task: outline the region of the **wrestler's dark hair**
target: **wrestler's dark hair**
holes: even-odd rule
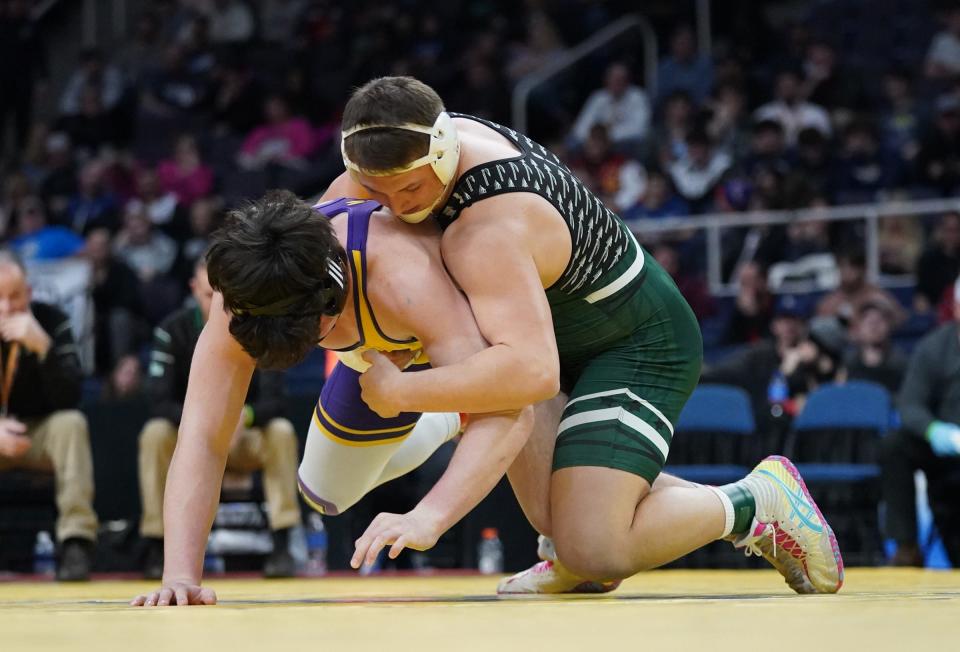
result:
[[[377,78],[356,89],[345,106],[342,118],[342,129],[346,131],[358,125],[411,123],[428,127],[432,126],[444,108],[441,98],[431,87],[412,77],[398,76]],[[406,130],[385,128],[362,131],[348,137],[344,144],[348,158],[362,168],[370,170],[387,170],[400,167],[428,153],[431,136]]]
[[[245,204],[228,213],[224,224],[211,235],[211,244],[206,255],[208,277],[212,287],[223,295],[225,310],[231,313],[230,333],[264,369],[283,369],[302,361],[319,340],[321,316],[339,313],[343,306],[343,286],[335,284],[328,269],[332,260],[344,272],[345,254],[327,218],[288,191],[271,191],[262,198]]]

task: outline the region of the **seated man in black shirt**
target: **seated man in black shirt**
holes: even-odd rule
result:
[[[146,424],[140,436],[139,471],[143,509],[140,532],[148,542],[144,572],[149,579],[160,579],[163,567],[163,498],[167,472],[177,441],[177,435],[194,349],[209,314],[213,291],[208,281],[205,257],[201,255],[190,284],[197,306],[181,309],[170,316],[155,330],[149,370],[148,391],[153,401],[155,417]],[[284,407],[284,380],[282,372],[258,371],[254,373],[241,421],[237,425],[227,464],[227,471],[249,472],[262,469],[269,524],[273,532],[274,550],[265,563],[264,572],[268,577],[286,577],[294,574],[294,562],[288,550],[289,529],[300,523],[296,476],[298,444],[293,425],[286,419],[280,417]]]
[[[0,471],[16,468],[54,472],[58,515],[55,534],[60,546],[57,578],[62,581],[88,580],[97,528],[97,518],[93,509],[93,466],[86,418],[77,408],[81,395],[82,372],[67,316],[53,306],[31,301],[31,291],[22,262],[10,250],[0,250],[0,348],[2,399],[0,411]]]

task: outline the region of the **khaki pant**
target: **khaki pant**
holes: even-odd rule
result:
[[[55,477],[58,517],[56,525],[56,539],[61,542],[69,538],[96,539],[97,518],[93,508],[94,485],[93,466],[87,421],[83,413],[77,410],[56,411],[44,419],[28,422],[27,436],[32,439],[32,447],[24,456],[14,459],[0,455],[0,471],[18,468],[53,473]]]
[[[226,468],[230,472],[250,472],[262,469],[264,491],[268,509],[268,517],[271,529],[277,530],[295,526],[300,522],[296,475],[298,442],[292,424],[286,419],[277,418],[270,421],[265,428],[245,429],[229,451]],[[139,470],[142,505],[142,516],[140,530],[142,536],[159,538],[163,537],[163,498],[168,469],[177,442],[177,429],[168,419],[156,418],[147,422],[139,437]]]

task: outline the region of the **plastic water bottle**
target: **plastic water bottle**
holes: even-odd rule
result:
[[[783,416],[784,412],[784,407],[789,399],[789,388],[784,374],[778,369],[772,377],[768,386],[767,396],[772,416],[776,418]]]
[[[503,572],[503,547],[498,535],[498,530],[492,527],[483,529],[481,533],[481,540],[478,546],[478,568],[481,574],[497,574]]]
[[[327,570],[327,535],[321,515],[317,513],[311,513],[307,520],[306,536],[307,556],[305,572],[309,575],[316,576],[325,574]]]
[[[41,531],[37,533],[36,540],[33,551],[33,571],[35,575],[52,576],[55,572],[55,546],[50,533],[47,531]]]

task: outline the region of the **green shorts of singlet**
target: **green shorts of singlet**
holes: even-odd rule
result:
[[[577,368],[564,370],[564,389],[570,394],[559,425],[552,469],[584,466],[604,467],[630,472],[643,478],[652,484],[665,465],[679,414],[699,380],[702,361],[702,339],[698,323],[690,308],[677,291],[676,300],[664,300],[636,332],[604,350]]]

